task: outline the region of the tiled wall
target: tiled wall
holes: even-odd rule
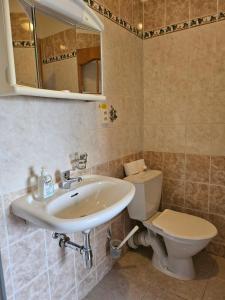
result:
[[[224,62],[225,48],[224,38],[225,30],[225,22],[220,22],[144,41],[144,150],[160,153],[156,155],[151,154],[153,166],[159,164],[164,170],[164,180],[163,201],[167,206],[171,205],[175,208],[204,216],[215,224],[220,232],[211,248],[216,254],[225,255],[225,238],[224,233],[225,213],[223,208],[225,204],[224,175],[225,139],[225,66]],[[180,153],[175,156],[168,153]]]
[[[225,10],[225,0],[163,0],[149,0],[144,3],[144,31],[148,31],[159,28],[164,27],[168,25],[180,23],[186,21],[196,18],[202,17],[210,15],[215,15],[219,12]]]
[[[98,0],[97,2],[101,5],[102,5],[109,10],[116,16],[123,19],[131,25],[137,27],[138,27],[138,24],[143,22],[143,5],[140,0],[125,0],[121,1],[117,0]]]
[[[110,229],[113,238],[122,240],[131,228],[131,224],[126,211],[122,213],[109,222],[100,226],[92,231],[91,238],[91,243],[94,257],[93,262],[93,266],[91,270],[86,270],[83,266],[82,256],[78,253],[68,248],[64,249],[59,248],[57,240],[52,239],[52,232],[40,229],[32,224],[25,224],[21,219],[17,218],[11,213],[10,206],[12,201],[26,193],[26,190],[14,193],[8,194],[0,198],[0,221],[1,237],[0,246],[1,252],[8,299],[22,300],[41,299],[45,300],[68,299],[72,300],[81,299],[93,288],[112,267],[113,262],[109,254],[109,248],[107,236],[107,230]],[[87,173],[100,174],[122,178],[124,177],[123,167],[123,163],[127,162],[140,158],[142,154],[138,153],[125,156],[116,160],[110,161],[87,170]],[[80,233],[70,235],[71,239],[78,243],[82,244],[82,237]]]
[[[77,32],[76,29],[69,29],[62,31],[55,34],[39,40],[41,51],[42,60],[45,64],[56,60],[55,58],[59,61],[61,56],[65,57],[67,54],[75,52],[77,48],[78,49],[100,46],[100,35],[96,34]],[[70,57],[73,58],[73,56]]]
[[[104,78],[104,93],[107,98],[107,102],[115,107],[118,113],[118,119],[113,123],[102,125],[98,109],[98,103],[90,103],[84,102],[31,97],[6,97],[0,99],[0,142],[1,146],[0,157],[1,172],[0,177],[0,191],[1,207],[0,211],[1,251],[3,256],[9,300],[40,299],[46,300],[50,299],[48,290],[50,285],[51,300],[66,299],[72,300],[75,292],[75,299],[83,297],[109,269],[111,265],[107,258],[104,258],[104,245],[106,238],[106,227],[98,228],[93,235],[96,252],[96,264],[90,273],[85,273],[81,265],[80,258],[77,254],[75,259],[70,249],[65,258],[56,244],[50,237],[50,233],[24,224],[9,213],[8,207],[12,200],[18,197],[18,191],[26,189],[30,166],[34,168],[35,172],[39,173],[42,165],[46,166],[49,172],[53,175],[58,170],[64,170],[71,168],[69,154],[78,151],[86,151],[88,155],[88,168],[95,167],[94,173],[98,172],[108,174],[109,169],[113,176],[121,176],[121,164],[128,154],[142,151],[142,111],[143,107],[142,86],[142,40],[106,19],[102,17],[105,27],[103,38]],[[124,214],[113,221],[112,229],[114,237],[124,233]]]
[[[30,30],[29,27],[30,22],[29,19],[26,14],[21,12],[22,13],[16,12],[18,13],[10,13],[11,24],[12,32],[12,36],[13,40],[21,41],[23,40],[30,41],[28,40],[33,40],[33,33],[30,27]],[[24,25],[28,27],[23,27]]]
[[[163,178],[162,209],[168,208],[202,217],[213,223],[218,228],[218,235],[208,247],[208,250],[219,256],[225,256],[225,231],[224,233],[225,220],[225,156],[215,156],[177,153],[161,152],[147,151],[143,153],[145,160],[149,168],[162,170],[163,174]]]

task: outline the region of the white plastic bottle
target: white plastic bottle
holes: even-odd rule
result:
[[[41,176],[39,178],[39,184],[38,188],[39,198],[43,198],[45,199],[53,195],[54,193],[54,185],[53,180],[51,175],[47,174],[46,168],[42,167]]]

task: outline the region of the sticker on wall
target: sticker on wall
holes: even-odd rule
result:
[[[100,103],[102,104],[99,104],[99,108],[101,120],[102,125],[103,124],[108,124],[109,122],[109,117],[108,104],[104,103]]]

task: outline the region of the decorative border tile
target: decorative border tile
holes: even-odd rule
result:
[[[143,32],[139,30],[134,26],[130,25],[128,22],[123,19],[118,17],[118,16],[113,15],[111,11],[106,8],[102,5],[99,4],[93,0],[84,0],[88,5],[88,6],[100,14],[107,18],[116,23],[130,32],[134,34],[142,39],[143,37]]]
[[[16,48],[34,48],[35,46],[35,42],[32,40],[13,40],[13,47]]]
[[[107,9],[102,5],[98,4],[95,0],[82,0],[91,8],[105,17],[116,23],[130,32],[142,39],[147,39],[156,37],[175,32],[182,30],[188,29],[199,26],[212,23],[219,21],[225,20],[225,12],[218,12],[218,14],[201,17],[190,20],[175,24],[165,26],[165,27],[160,28],[153,30],[143,32],[139,30],[134,26],[131,25],[123,19],[118,17],[118,16],[113,15],[111,11]]]
[[[75,51],[65,54],[54,56],[48,58],[44,58],[42,61],[43,64],[47,64],[60,61],[73,58],[76,57],[76,49]]]
[[[220,12],[218,15],[218,21],[220,21],[225,20],[225,12]]]
[[[134,26],[131,25],[123,19],[115,15],[109,10],[102,5],[98,4],[95,0],[83,0],[88,6],[97,12],[130,32],[134,34],[138,37],[142,39],[147,39],[165,35],[165,34],[172,33],[183,30],[192,28],[203,25],[210,24],[216,22],[225,20],[225,12],[219,12],[219,14],[206,16],[179,23],[170,25],[160,28],[153,30],[143,32],[139,30]],[[43,60],[43,64],[47,64],[53,62],[59,61],[71,58],[76,56],[76,50],[74,52],[62,55],[47,58]],[[32,48],[35,46],[34,41],[13,41],[13,47],[18,48]]]
[[[200,18],[192,19],[190,22],[190,28],[198,26],[207,24],[212,23],[217,21],[217,15],[212,15],[214,16],[207,16]]]
[[[221,12],[215,15],[205,16],[200,18],[196,18],[191,20],[180,23],[175,24],[166,26],[167,27],[160,28],[155,30],[147,31],[143,33],[143,39],[147,39],[156,37],[164,35],[170,33],[176,32],[182,30],[189,29],[195,27],[212,23],[219,21],[225,20],[225,12]]]

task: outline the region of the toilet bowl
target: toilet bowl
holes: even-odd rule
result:
[[[131,218],[142,222],[146,229],[133,235],[128,242],[130,247],[136,249],[139,245],[146,246],[151,246],[153,250],[153,254],[152,263],[155,268],[168,275],[183,280],[189,280],[195,278],[195,271],[192,257],[205,248],[212,238],[217,235],[217,231],[216,227],[205,219],[188,214],[166,209],[162,212],[158,212],[161,197],[162,177],[162,171],[149,170],[144,172],[126,177],[125,179],[135,184],[136,190],[134,199],[128,207],[128,213]]]

